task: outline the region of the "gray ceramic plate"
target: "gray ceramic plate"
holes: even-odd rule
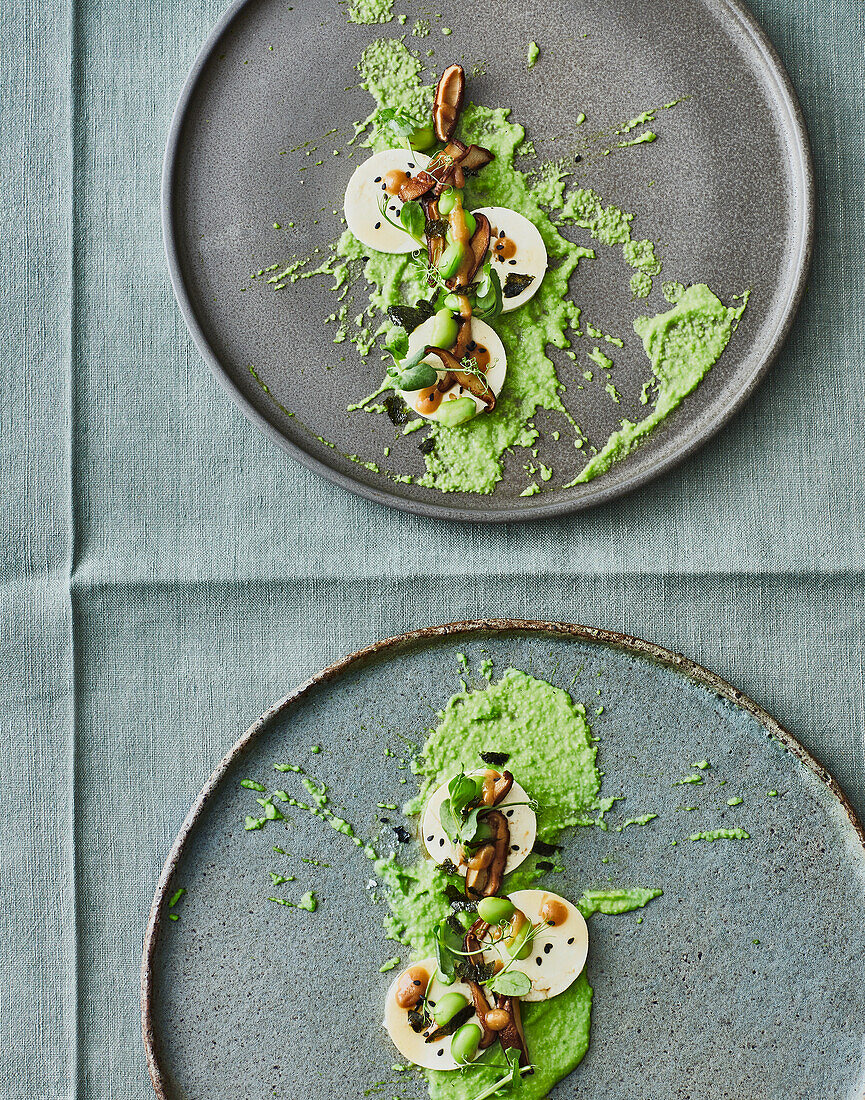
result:
[[[294,759],[330,786],[334,809],[387,851],[399,815],[375,807],[413,793],[412,775],[399,767],[408,740],[419,742],[462,675],[456,655],[464,652],[472,669],[490,658],[497,674],[514,665],[568,689],[590,709],[606,793],[627,796],[608,817],[609,830],[582,829],[569,839],[556,889],[572,897],[593,884],[653,885],[665,893],[638,914],[592,918],[588,972],[595,991],[592,1040],[586,1059],[554,1094],[584,1100],[855,1100],[864,1097],[865,836],[833,780],[771,717],[723,681],[681,657],[631,638],[581,627],[517,622],[486,622],[427,629],[379,643],[331,667],[285,698],[255,723],[219,766],[182,827],[159,883],[146,936],[143,972],[143,1024],[150,1071],[160,1100],[253,1100],[359,1096],[376,1082],[393,1081],[394,1052],[379,1024],[390,976],[377,971],[396,946],[381,937],[382,909],[369,901],[370,864],[346,838],[306,815],[253,832],[243,830],[244,814],[257,811],[254,793],[239,786],[245,776],[272,782],[272,762]],[[272,904],[269,872],[289,869],[298,879],[280,888],[295,898],[312,885],[321,902],[314,915]],[[719,827],[747,829],[749,841],[690,842],[690,833]],[[672,785],[704,757],[712,763],[701,786]],[[660,815],[646,827],[616,831],[615,824],[648,811]],[[413,1076],[381,1094],[425,1095]],[[179,886],[188,891],[172,911],[168,903]],[[330,867],[304,865],[303,856],[318,858]],[[292,853],[291,860],[272,852],[275,844]]]
[[[585,111],[591,131],[608,130],[649,107],[689,94],[693,97],[659,119],[661,141],[572,166],[607,200],[635,213],[634,233],[663,242],[664,278],[707,283],[725,300],[751,286],[752,298],[735,339],[697,391],[628,459],[588,485],[552,491],[580,469],[567,431],[556,444],[550,431],[566,426],[546,413],[535,419],[544,436],[542,460],[557,473],[538,496],[521,498],[530,454],[520,449],[505,458],[505,476],[492,496],[453,494],[393,481],[361,464],[370,460],[402,474],[422,474],[421,432],[403,437],[385,415],[347,414],[346,405],[375,389],[383,373],[377,353],[364,364],[351,344],[333,345],[333,327],[319,322],[335,308],[327,280],[305,280],[276,293],[262,281],[249,285],[252,272],[321,247],[338,235],[345,184],[356,161],[332,154],[351,136],[351,123],[368,115],[372,101],[358,85],[355,63],[372,38],[405,34],[418,16],[434,14],[413,0],[396,0],[407,25],[360,26],[346,23],[344,0],[240,1],[223,18],[191,70],[170,131],[163,182],[163,223],[171,276],[185,319],[207,361],[250,418],[306,465],[356,493],[406,510],[449,518],[500,521],[560,514],[620,495],[662,473],[704,443],[748,398],[787,334],[803,288],[811,251],[813,184],[805,130],[795,95],[771,45],[739,0],[548,0],[542,7],[491,0],[445,5],[428,38],[406,38],[419,52],[435,49],[429,72],[453,59],[486,61],[486,73],[471,80],[470,95],[479,103],[511,106],[544,160],[566,155],[579,134],[569,121]],[[612,249],[574,275],[571,293],[594,323],[627,339],[614,373],[623,403],[615,405],[600,383],[578,391],[583,370],[558,351],[553,356],[577,418],[593,442],[603,444],[624,415],[638,420],[644,411],[638,400],[649,364],[631,326],[635,315],[666,309],[659,282],[647,302],[634,302]],[[534,38],[544,51],[533,72],[526,71],[526,42]],[[334,130],[309,157],[303,143]],[[362,293],[351,315],[367,304]]]

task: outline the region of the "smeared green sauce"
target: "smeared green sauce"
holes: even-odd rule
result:
[[[639,422],[623,421],[621,429],[613,433],[607,443],[574,480],[573,484],[585,482],[604,472],[627,455],[692,392],[721,355],[746,308],[749,292],[744,293],[736,306],[725,306],[704,283],[686,289],[672,309],[652,317],[638,317],[633,324],[650,360],[657,390],[653,412]]]
[[[632,214],[606,202],[591,188],[574,186],[565,163],[537,163],[530,174],[517,169],[514,158],[532,153],[522,126],[510,120],[510,109],[467,104],[461,117],[460,138],[489,147],[497,159],[466,184],[466,207],[501,205],[519,211],[540,229],[551,263],[538,292],[527,305],[494,321],[508,356],[507,380],[495,410],[452,430],[429,421],[419,426],[429,429],[421,442],[426,472],[421,477],[386,469],[356,454],[344,457],[399,483],[415,481],[443,492],[464,491],[491,494],[502,477],[504,455],[515,447],[536,448],[540,436],[532,418],[541,409],[563,417],[573,434],[576,462],[583,455],[593,455],[575,477],[564,471],[542,490],[535,481],[521,494],[526,496],[591,480],[628,455],[689,394],[716,361],[736,327],[713,306],[726,309],[704,286],[684,293],[709,294],[697,305],[688,348],[680,343],[674,365],[653,354],[640,325],[655,322],[660,328],[664,316],[636,319],[635,328],[649,356],[658,393],[651,414],[635,424],[626,419],[602,446],[592,448],[575,418],[576,407],[563,404],[564,387],[546,350],[551,347],[570,349],[573,336],[580,336],[580,308],[569,296],[569,281],[580,263],[595,259],[595,245],[620,249],[623,262],[635,270],[629,277],[635,298],[648,297],[661,266],[652,241],[631,239]],[[260,271],[277,289],[300,279],[329,274],[341,305],[327,320],[335,326],[334,344],[350,341],[364,357],[390,325],[384,318],[387,305],[429,295],[429,289],[409,257],[380,254],[365,248],[346,231],[322,260],[311,257]],[[378,108],[402,108],[419,115],[429,112],[433,88],[422,81],[422,63],[401,38],[375,40],[365,49],[358,67],[363,85]],[[392,0],[351,0],[348,17],[351,22],[380,23],[392,19]],[[344,300],[360,267],[369,292],[369,305],[352,317]],[[389,146],[390,139],[370,126],[375,111],[356,128],[356,137],[367,132],[363,145],[376,151]],[[617,131],[621,136],[656,117],[657,107],[631,120]],[[386,407],[372,401],[373,395],[349,407],[379,413]],[[587,231],[582,243],[568,240],[559,229],[567,227]],[[530,68],[539,54],[537,43],[528,43],[526,60]],[[648,131],[619,145],[654,141],[655,133]],[[428,32],[427,21],[417,22],[413,34]],[[733,312],[737,321],[748,297],[744,296]],[[641,401],[648,402],[648,382]]]
[[[382,24],[393,20],[393,0],[351,0],[347,16],[348,22],[358,24]],[[404,17],[400,22],[405,22]]]
[[[540,54],[540,50],[536,42],[530,41],[527,47],[527,67],[530,71],[534,67]]]
[[[600,798],[601,778],[584,706],[574,702],[566,691],[512,668],[498,681],[475,691],[463,690],[449,701],[422,749],[418,763],[421,791],[404,807],[408,814],[420,813],[427,795],[455,771],[476,769],[481,751],[510,752],[507,767],[538,802],[538,837],[554,844],[566,827],[593,824],[616,800]],[[524,1078],[518,1093],[502,1091],[501,1096],[517,1095],[522,1100],[540,1100],[583,1059],[589,1040],[592,991],[586,972],[564,993],[548,1001],[523,1005],[522,1016],[535,1073]],[[430,859],[421,859],[407,868],[392,860],[379,861],[375,868],[389,886],[387,935],[408,944],[417,958],[432,953],[434,927],[450,910],[442,892],[449,879]],[[468,1100],[501,1076],[501,1070],[478,1065],[464,1072],[425,1071],[432,1099]],[[656,889],[611,887],[586,890],[576,903],[584,915],[624,913],[642,907],[661,893]],[[507,891],[529,887],[542,876],[534,855],[507,878]]]
[[[690,835],[689,840],[696,841],[713,842],[724,839],[732,840],[737,839],[750,839],[750,834],[742,829],[718,829],[714,830],[695,833]]]

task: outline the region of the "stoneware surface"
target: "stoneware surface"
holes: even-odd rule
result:
[[[331,0],[248,0],[233,5],[202,51],[185,86],[170,133],[163,182],[163,219],[169,267],[182,312],[206,360],[253,421],[301,461],[355,492],[402,509],[453,518],[499,521],[565,513],[620,494],[658,475],[704,442],[745,402],[784,340],[799,300],[810,256],[813,188],[807,141],[795,94],[769,42],[738,0],[667,0],[660,6],[640,0],[549,0],[543,5],[502,5],[501,0],[442,6],[429,38],[406,38],[427,60],[427,81],[448,61],[484,62],[486,71],[471,80],[469,96],[482,104],[511,106],[544,160],[571,154],[578,133],[571,121],[582,110],[590,120],[579,133],[609,131],[640,112],[681,96],[692,96],[655,123],[661,140],[574,165],[577,181],[634,214],[634,234],[661,241],[665,278],[707,283],[726,301],[751,286],[751,301],[738,333],[706,380],[633,456],[590,484],[521,499],[529,453],[520,449],[505,460],[505,477],[492,496],[454,494],[392,481],[360,464],[371,460],[401,474],[422,474],[421,432],[404,437],[388,418],[345,410],[376,387],[383,373],[377,351],[364,363],[351,343],[333,345],[334,326],[320,323],[336,306],[327,279],[307,279],[276,293],[263,280],[249,285],[252,272],[325,247],[339,235],[344,186],[357,161],[345,155],[352,122],[367,116],[373,101],[357,84],[356,62],[371,39],[406,34],[418,16],[434,14],[409,0],[397,6],[408,21],[365,27],[346,22],[346,7]],[[597,384],[578,391],[584,366],[553,352],[568,404],[593,443],[602,444],[624,416],[640,419],[639,393],[650,367],[632,327],[634,316],[664,310],[659,278],[649,300],[633,302],[620,255],[601,246],[598,260],[581,263],[570,288],[586,319],[627,339],[614,368],[620,406]],[[550,434],[566,422],[542,413],[535,422],[544,435],[544,459],[557,473],[545,490],[572,479],[580,467],[568,430],[556,444]],[[542,45],[541,59],[531,72],[526,69],[526,43],[532,38]],[[367,305],[362,279],[357,298],[350,294],[349,317]],[[290,234],[272,227],[295,222]]]
[[[724,682],[677,655],[631,638],[573,626],[489,621],[432,628],[377,644],[335,665],[292,693],[255,723],[215,772],[184,825],[160,880],[146,937],[142,987],[144,1034],[151,1074],[160,1100],[300,1100],[360,1095],[380,1081],[383,1095],[424,1096],[423,1082],[391,1072],[396,1056],[381,1027],[383,997],[391,977],[377,968],[400,948],[382,937],[383,906],[370,901],[370,864],[348,839],[305,813],[250,833],[243,830],[244,815],[256,812],[255,793],[238,785],[247,776],[303,796],[298,776],[273,772],[274,761],[295,760],[329,786],[333,807],[385,853],[400,847],[393,829],[401,815],[376,808],[376,802],[399,802],[416,791],[412,772],[400,769],[459,683],[458,653],[465,653],[472,671],[489,658],[496,677],[511,665],[550,680],[586,703],[598,742],[604,794],[626,796],[607,817],[609,829],[578,828],[565,840],[565,874],[555,876],[555,890],[572,897],[605,883],[662,887],[664,895],[636,914],[591,917],[588,974],[595,991],[591,1046],[581,1066],[556,1089],[555,1097],[585,1100],[862,1100],[865,1021],[865,854],[862,831],[833,781],[774,720]],[[690,833],[719,827],[743,827],[750,841],[691,843]],[[271,904],[269,894],[298,898],[311,887],[320,906],[314,914]],[[702,786],[674,784],[706,757],[711,763]],[[628,817],[657,812],[650,826],[615,830]],[[186,892],[170,922],[168,900],[181,885]],[[274,889],[268,875],[273,870],[298,878]]]

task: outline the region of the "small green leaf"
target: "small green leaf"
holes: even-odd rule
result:
[[[415,200],[404,203],[400,211],[400,222],[404,230],[420,243],[424,237],[426,218],[422,206]]]
[[[507,997],[523,997],[531,991],[531,981],[526,974],[516,970],[506,970],[494,976],[487,984],[488,988],[499,995]]]

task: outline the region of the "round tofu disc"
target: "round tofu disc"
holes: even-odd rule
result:
[[[384,177],[390,170],[400,170],[412,175],[429,164],[429,156],[404,149],[392,149],[376,153],[356,168],[350,180],[345,194],[344,209],[347,226],[354,236],[366,246],[381,252],[394,254],[411,252],[423,246],[402,230],[388,223],[382,216],[378,204],[385,193],[382,188]],[[388,216],[399,224],[399,214],[403,204],[397,196],[388,196]]]
[[[433,1043],[426,1043],[422,1034],[415,1033],[409,1025],[407,1011],[397,1005],[395,997],[398,981],[407,966],[396,977],[388,990],[383,1024],[395,1046],[404,1057],[415,1064],[424,1068],[448,1071],[460,1068],[451,1055],[451,1035]],[[471,1004],[472,998],[469,986],[457,980],[448,987],[436,977],[429,988],[428,995],[433,1002],[446,993],[461,992]],[[409,964],[413,966],[423,966],[431,975],[436,968],[436,959],[431,957]]]
[[[514,961],[508,969],[520,971],[528,976],[532,983],[531,991],[522,999],[530,1002],[546,1000],[563,992],[574,982],[584,968],[588,950],[588,928],[585,920],[575,905],[551,891],[535,889],[526,889],[513,892],[507,896],[526,916],[534,925],[540,922],[540,910],[546,898],[555,898],[569,911],[566,921],[554,927],[545,926],[537,932],[533,939],[531,952],[526,959]],[[486,962],[500,959],[507,964],[511,958],[503,945],[484,952]]]
[[[476,343],[487,348],[491,356],[489,368],[486,374],[487,381],[496,397],[500,393],[506,376],[507,364],[506,354],[500,339],[494,330],[483,321],[472,319],[472,336]],[[410,358],[430,342],[429,338],[436,326],[435,317],[424,322],[410,334],[409,339],[407,358]],[[439,419],[439,409],[430,414],[420,412],[415,406],[421,390],[398,391],[412,410],[425,418],[435,420]],[[457,383],[445,394],[442,405],[449,399],[448,394],[452,393],[456,396],[471,396],[479,412],[484,411],[486,407],[483,402],[466,391],[460,395],[460,388]],[[445,373],[441,361],[437,356],[430,355],[423,360],[437,369],[441,374]]]
[[[505,873],[509,873],[518,867],[530,854],[536,838],[536,815],[530,806],[512,804],[529,802],[529,796],[516,780],[504,800],[495,808],[504,813],[508,823],[510,835],[510,848]],[[459,865],[463,852],[453,844],[444,832],[439,819],[439,808],[447,797],[448,781],[436,790],[429,799],[422,818],[422,842],[430,856],[440,865],[448,858],[456,865],[460,874],[465,876],[467,868]],[[468,773],[475,776],[484,774],[484,770]]]
[[[528,218],[508,208],[492,207],[479,209],[472,213],[482,213],[487,217],[495,234],[491,239],[490,255],[493,269],[497,272],[503,289],[509,273],[534,276],[528,287],[513,297],[503,299],[503,312],[511,312],[526,303],[539,289],[548,265],[546,249],[539,230]],[[502,230],[507,238],[516,246],[516,254],[509,259],[497,260],[496,243]]]

